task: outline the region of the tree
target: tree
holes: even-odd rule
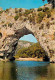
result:
[[[54,9],[55,7],[55,0],[47,0],[49,4],[50,3],[51,3]],[[44,1],[46,0],[41,0]]]

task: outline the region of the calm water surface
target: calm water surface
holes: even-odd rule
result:
[[[28,61],[17,61],[13,62],[0,62],[0,80],[55,80],[55,64],[52,64],[44,62]]]

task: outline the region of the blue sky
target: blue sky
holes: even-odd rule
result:
[[[32,34],[28,34],[30,35],[24,35],[24,36],[20,38],[20,40],[24,40],[32,42],[35,42],[36,44],[37,40]]]
[[[28,9],[33,8],[37,8],[41,6],[42,6],[47,3],[47,0],[44,1],[44,2],[41,0],[0,0],[0,8],[1,6],[4,10],[8,8],[24,8]]]

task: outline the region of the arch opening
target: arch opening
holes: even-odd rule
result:
[[[36,58],[36,61],[38,59],[42,61],[49,61],[48,56],[46,58],[46,53],[40,45],[39,43],[33,34],[29,34],[25,35],[21,37],[20,38],[18,42],[18,49],[17,47],[18,52],[15,57],[16,58],[21,58],[19,57],[24,58]]]
[[[33,36],[35,35],[29,34],[27,35],[22,36],[19,40],[22,40],[27,41],[37,43],[37,39]]]
[[[8,59],[13,60],[14,58],[13,57],[14,55],[16,55],[16,52],[18,52],[19,54],[17,54],[18,56],[15,57],[18,57],[19,56],[19,57],[23,57],[24,58],[25,57],[26,58],[27,57],[28,58],[28,57],[31,57],[34,58],[37,57],[37,58],[43,57],[45,55],[45,51],[43,50],[43,48],[41,48],[40,44],[39,44],[39,42],[37,42],[36,38],[35,38],[37,34],[35,34],[34,30],[30,29],[27,28],[27,27],[24,26],[24,27],[15,31],[15,34],[11,36],[10,35],[8,40],[10,41],[11,40],[11,44],[7,46],[9,46],[9,48],[8,51],[6,51],[4,52],[5,55],[4,56],[6,57],[4,59],[8,58]],[[19,42],[20,40],[23,40],[23,42],[20,43],[21,44],[21,47],[19,46],[19,48],[17,48],[17,45],[19,45]],[[25,41],[27,41],[26,43]],[[32,46],[31,44],[33,44]],[[16,48],[18,49],[16,50]],[[19,49],[21,49],[21,51]],[[7,55],[8,53],[9,55]],[[26,40],[24,41],[24,40]],[[19,50],[17,51],[17,50]],[[22,52],[20,53],[20,52]],[[19,41],[18,41],[19,40]],[[24,45],[24,46],[23,46]],[[22,46],[23,46],[23,47]],[[21,48],[22,48],[22,49]],[[6,53],[6,54],[5,54]]]

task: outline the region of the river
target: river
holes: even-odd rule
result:
[[[55,80],[55,64],[53,64],[48,62],[44,62],[30,61],[15,61],[13,62],[0,62],[0,80]]]

